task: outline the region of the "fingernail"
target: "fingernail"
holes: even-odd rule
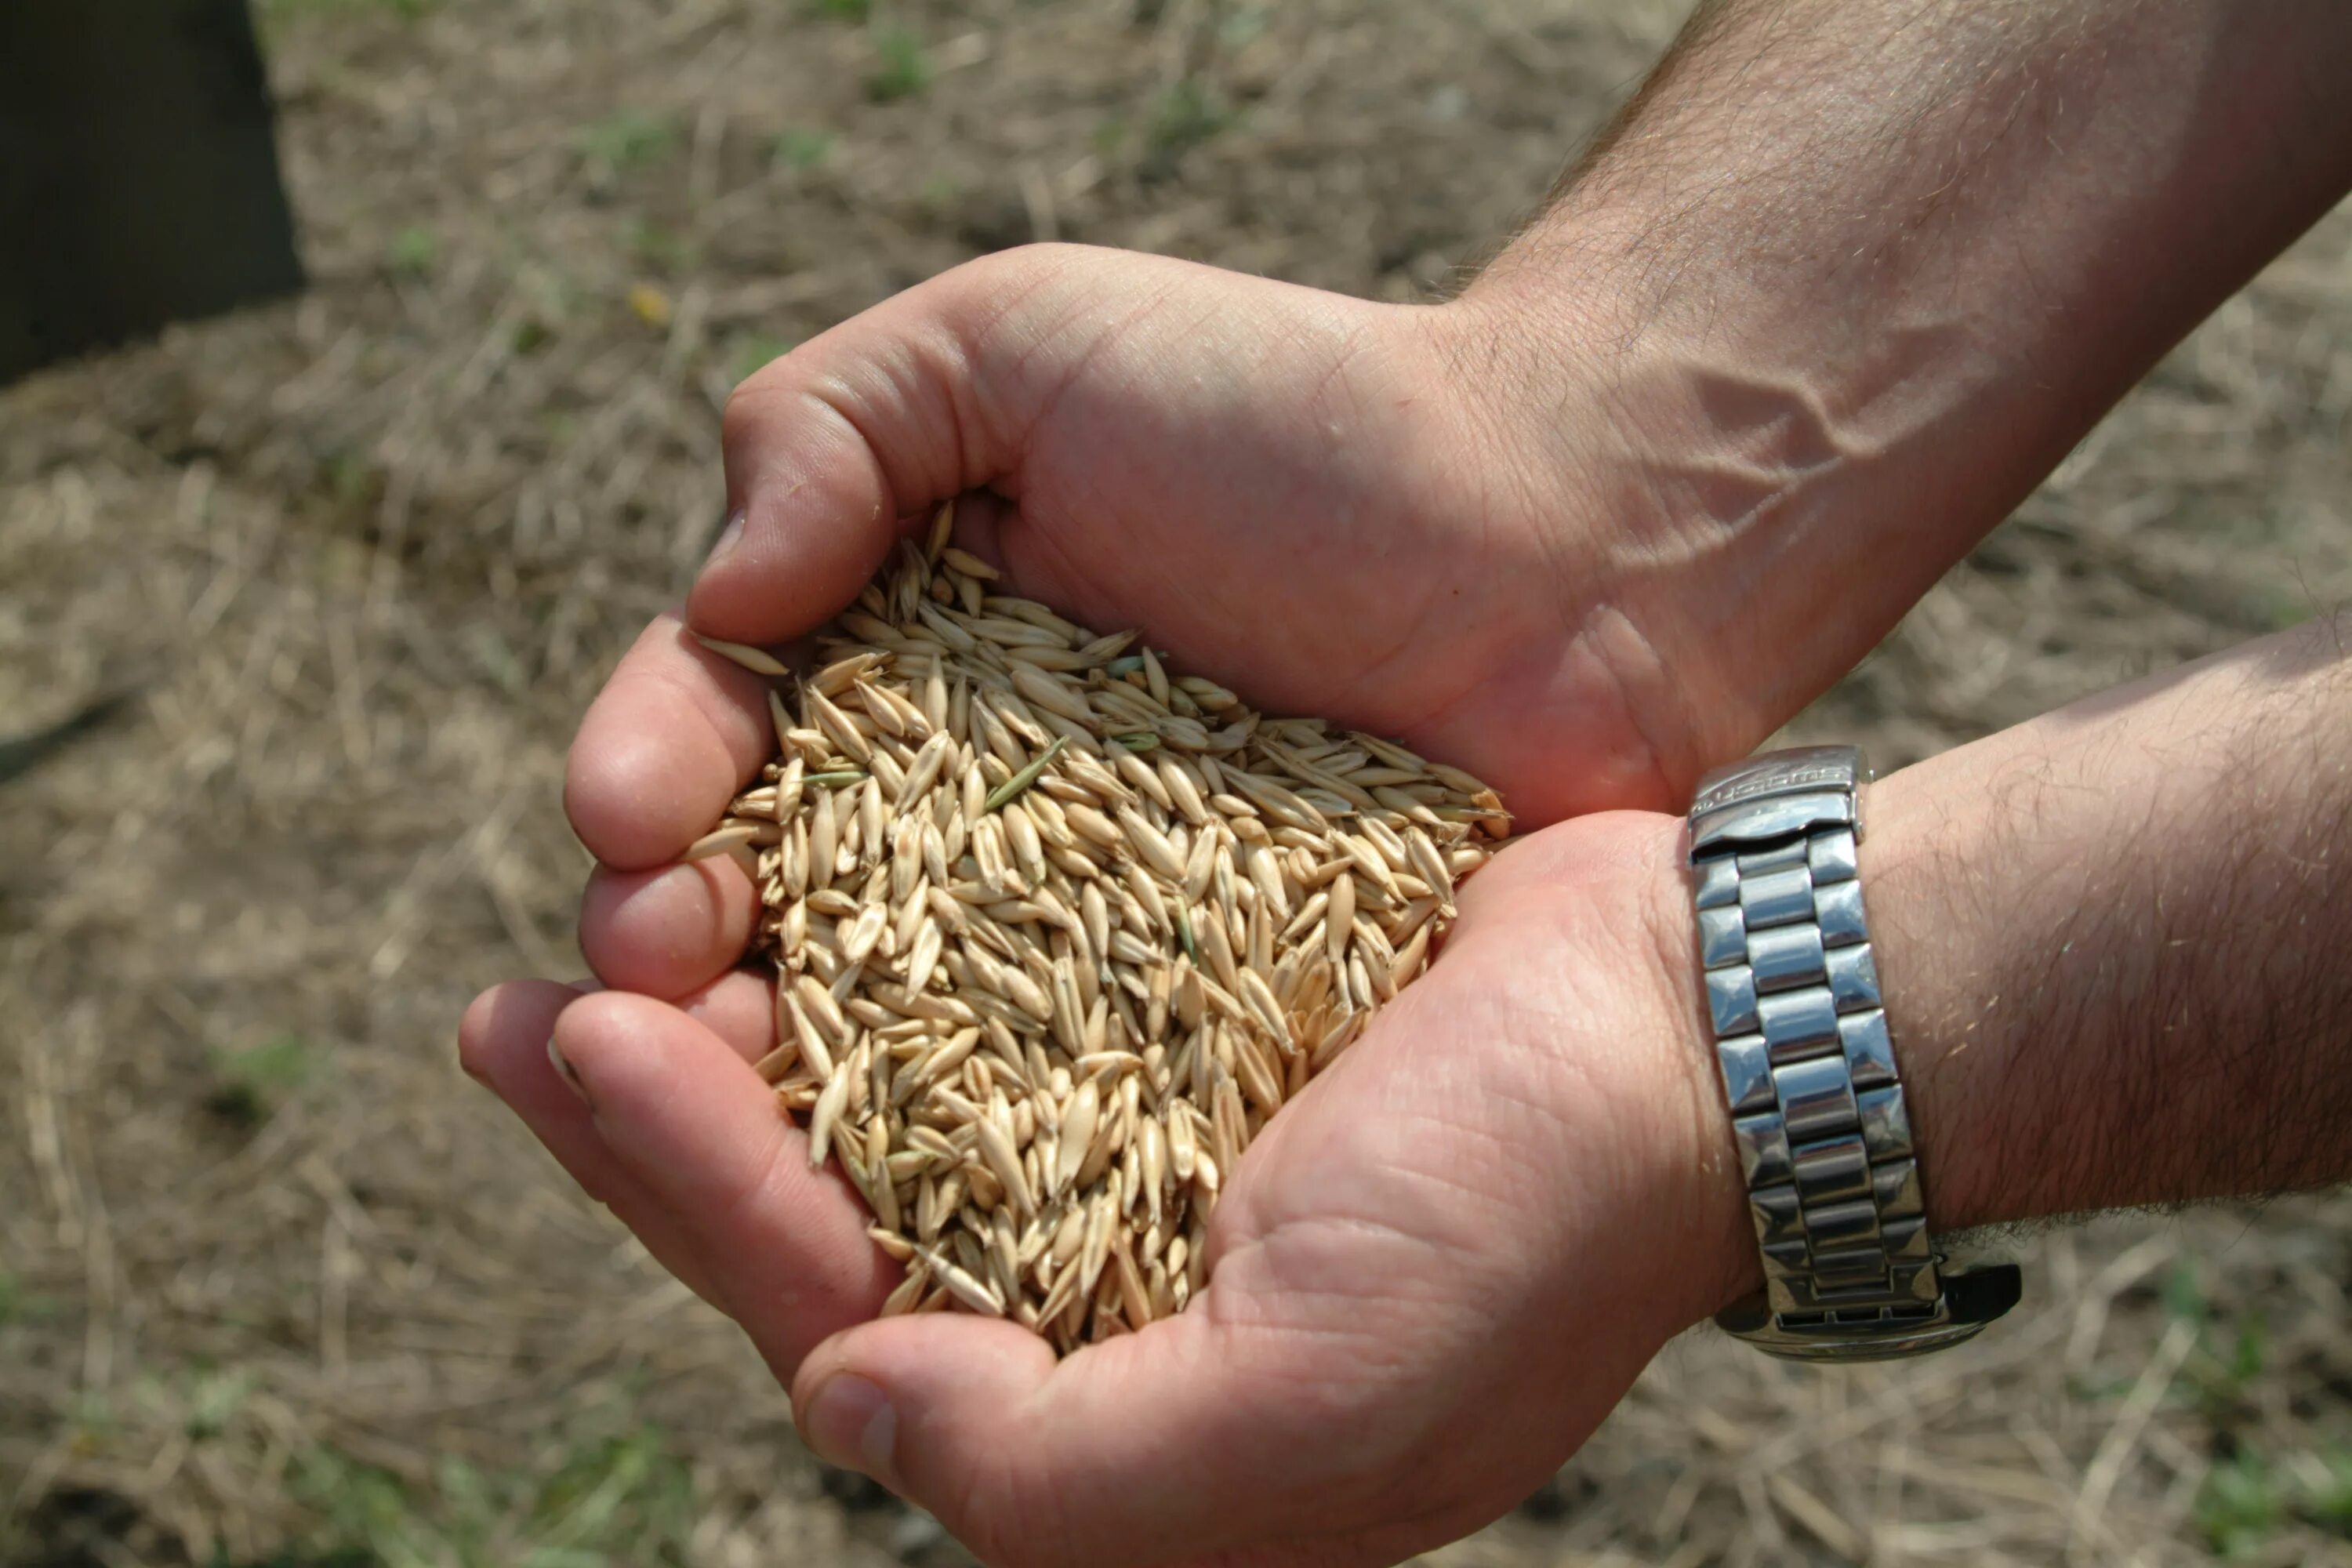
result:
[[[838,1373],[820,1386],[803,1428],[809,1446],[825,1463],[862,1472],[887,1485],[894,1483],[897,1416],[882,1390],[869,1380],[853,1373]]]
[[[732,511],[726,520],[722,531],[709,551],[707,564],[717,564],[725,559],[739,542],[745,528],[746,514],[743,509],[739,508]]]
[[[557,1074],[584,1104],[589,1104],[593,1110],[593,1103],[579,1075],[560,1049],[554,1037],[551,1037],[547,1044],[547,1056]]]

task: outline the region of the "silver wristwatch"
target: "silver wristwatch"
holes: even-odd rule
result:
[[[1704,777],[1689,814],[1690,854],[1709,1013],[1766,1282],[1764,1290],[1717,1315],[1720,1327],[1773,1354],[1802,1360],[1876,1360],[1918,1353],[1966,1341],[2016,1303],[2021,1282],[2013,1264],[1961,1269],[1936,1250],[1926,1225],[1921,1177],[1876,977],[1858,874],[1862,792],[1870,776],[1859,751],[1850,747],[1810,747],[1762,754]]]

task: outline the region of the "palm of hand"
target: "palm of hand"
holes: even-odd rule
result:
[[[1463,919],[1426,980],[1403,994],[1340,1064],[1265,1127],[1212,1223],[1213,1284],[1164,1346],[1116,1341],[1097,1369],[1067,1369],[1113,1384],[1181,1385],[1214,1365],[1202,1398],[1178,1406],[1200,1425],[1168,1440],[1168,1458],[1214,1454],[1216,1470],[1171,1493],[1234,1500],[1220,1522],[1230,1541],[1285,1537],[1281,1547],[1233,1556],[1246,1563],[1388,1562],[1465,1532],[1504,1512],[1559,1467],[1664,1340],[1705,1308],[1709,1289],[1673,1277],[1698,1209],[1658,1208],[1654,1195],[1685,1188],[1694,1138],[1706,1136],[1706,1083],[1666,1042],[1688,1034],[1651,935],[1681,910],[1652,907],[1667,879],[1625,876],[1672,849],[1671,821],[1621,816],[1558,827],[1515,847],[1465,890]],[[1278,1491],[1245,1485],[1251,1476],[1280,1477]]]

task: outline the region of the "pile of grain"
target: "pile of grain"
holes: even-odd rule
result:
[[[948,543],[944,512],[924,551],[910,542],[822,642],[823,668],[798,682],[797,713],[770,692],[781,754],[690,854],[732,853],[751,868],[765,906],[757,943],[778,965],[778,1048],[759,1066],[786,1110],[806,1117],[814,1163],[835,1155],[876,1213],[875,1240],[908,1268],[886,1311],[961,1309],[1013,1318],[1067,1351],[1181,1310],[1203,1285],[1205,1226],[1223,1184],[1264,1122],[1349,1047],[1373,1012],[1418,973],[1454,911],[1453,891],[1508,827],[1499,798],[1474,777],[1322,721],[1263,719],[1211,680],[1174,676],[1130,632],[1097,637],[1033,602],[993,592],[994,570]],[[712,641],[714,649],[773,677],[786,670],[761,651]]]

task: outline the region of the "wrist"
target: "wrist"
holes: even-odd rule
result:
[[[1760,1270],[1706,1017],[1678,818],[1664,814],[1617,812],[1592,815],[1522,837],[1466,886],[1462,920],[1433,974],[1467,983],[1495,1011],[1470,1023],[1525,1142],[1497,1143],[1532,1204],[1511,1246],[1540,1260],[1544,1299],[1591,1292],[1599,1279],[1655,1346],[1752,1289]],[[1507,933],[1490,944],[1486,930]]]
[[[1886,1240],[1875,1254],[1879,1292],[1887,1289],[1886,1271],[1921,1238],[1989,1219],[1985,1150],[1993,1141],[1923,1134],[1922,1089],[1933,1111],[1957,1112],[1963,1126],[1988,1109],[1950,1079],[1951,1053],[1917,1047],[1901,1020],[1912,1001],[1940,1016],[1944,1004],[1927,1002],[1950,985],[1933,948],[1896,970],[1908,987],[1889,984],[1875,906],[1886,890],[1885,864],[1916,898],[1917,879],[1904,875],[1941,850],[1924,841],[1916,795],[1900,788],[1864,808],[1869,839],[1860,851],[1840,816],[1791,840],[1795,825],[1768,827],[1740,813],[1818,812],[1823,769],[1848,766],[1833,752],[1826,758],[1790,752],[1708,785],[1706,876],[1687,865],[1689,838],[1680,832],[1664,858],[1674,874],[1653,880],[1652,918],[1663,991],[1680,999],[1693,1041],[1673,1052],[1689,1083],[1694,1277],[1710,1289],[1701,1305],[1709,1312],[1755,1292],[1763,1282],[1757,1216],[1785,1211],[1775,1239],[1788,1241],[1799,1223],[1814,1248],[1830,1247],[1820,1265],[1863,1289],[1855,1256],[1880,1247],[1879,1229],[1856,1230],[1843,1160],[1866,1157]],[[1768,1047],[1772,1066],[1763,1105],[1743,1100],[1737,1126],[1726,1076],[1754,1089]],[[1892,1034],[1897,1086],[1870,1065]],[[1833,1005],[1838,1016],[1823,1063],[1815,1032]],[[1804,910],[1791,911],[1784,881],[1795,876]],[[1817,1217],[1844,1241],[1824,1241],[1813,1233]],[[1948,1173],[1957,1200],[1937,1201]],[[1739,1013],[1748,1022],[1717,1024],[1727,1009]],[[1776,1175],[1761,1169],[1777,1147]]]
[[[1981,984],[1996,998],[2003,984],[1992,974],[2013,970],[1985,944],[2034,940],[2021,919],[1990,924],[1957,906],[1957,898],[1983,876],[2000,849],[1982,837],[1983,818],[1973,813],[1937,809],[1934,765],[1901,770],[1874,785],[1867,809],[1870,833],[1860,857],[1864,898],[1874,930],[1874,951],[1898,1070],[1903,1076],[1931,1229],[1938,1234],[2021,1217],[2017,1200],[2000,1190],[2028,1173],[1997,1156],[2008,1147],[1986,1092],[1998,1086],[1979,1069],[2000,1075],[2008,1047],[2002,1032],[1979,1029],[1969,997]]]
[[[1699,772],[1746,753],[1846,672],[2066,454],[2075,423],[2022,416],[2006,392],[2023,369],[2010,352],[1961,325],[1884,333],[1829,353],[1830,323],[1782,302],[1703,320],[1645,313],[1636,258],[1581,279],[1572,307],[1533,275],[1506,275],[1462,300],[1485,337],[1522,343],[1522,378],[1538,378],[1541,395],[1519,398],[1515,440],[1541,483],[1572,494],[1554,525],[1600,532],[1595,567],[1683,690],[1676,714],[1694,734]],[[1618,269],[1635,276],[1628,288],[1605,279]]]
[[[1687,833],[1679,818],[1660,817],[1650,837],[1637,904],[1657,1001],[1659,1104],[1665,1118],[1660,1145],[1668,1163],[1663,1179],[1672,1267],[1667,1296],[1678,1327],[1698,1322],[1762,1287],[1761,1264],[1711,1029],[1686,860]]]
[[[1614,284],[1604,257],[1567,300],[1530,268],[1502,267],[1441,310],[1455,363],[1477,367],[1465,395],[1519,494],[1542,561],[1554,567],[1570,654],[1606,673],[1655,761],[1655,787],[1629,803],[1675,810],[1705,769],[1746,753],[1851,668],[1974,542],[2013,506],[2063,448],[2044,426],[2030,442],[1988,427],[1978,393],[2005,372],[1966,342],[1906,336],[1846,355],[1823,355],[1818,336],[1800,317],[1759,311],[1736,327],[1646,316],[1639,293]]]
[[[1579,723],[1547,727],[1565,740],[1559,774],[1591,781],[1559,816],[1624,807],[1675,812],[1706,768],[1748,750],[1789,715],[1756,679],[1759,659],[1725,657],[1763,601],[1741,556],[1748,547],[1694,511],[1673,480],[1708,443],[1675,396],[1658,346],[1619,343],[1616,314],[1598,289],[1568,303],[1481,281],[1471,293],[1424,313],[1457,415],[1448,430],[1455,450],[1474,454],[1479,526],[1514,538],[1514,553],[1541,574],[1545,585],[1522,584],[1514,595],[1552,606],[1549,658],[1522,658],[1504,678],[1531,686],[1532,711],[1548,711],[1560,689],[1580,688]]]

